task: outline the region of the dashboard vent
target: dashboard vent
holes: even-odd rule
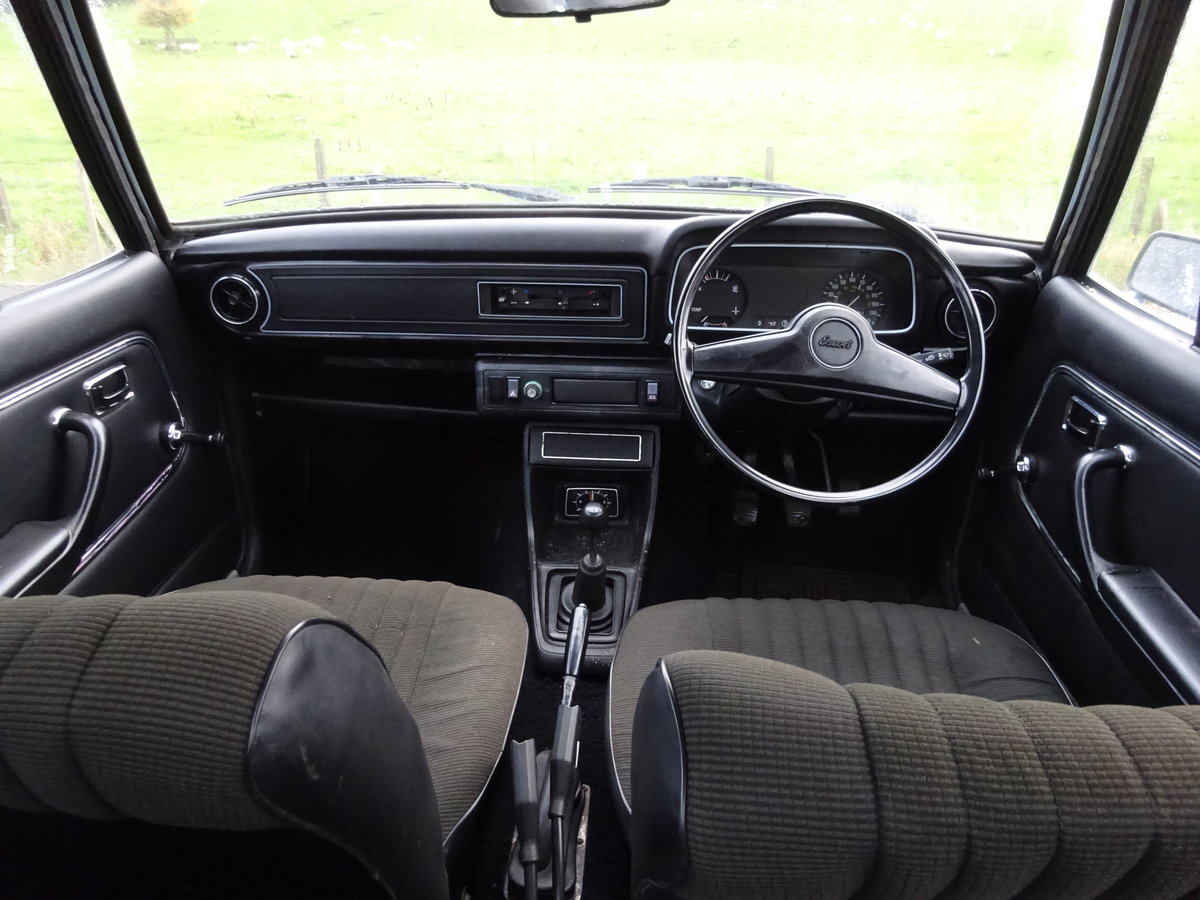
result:
[[[222,321],[235,326],[243,326],[250,322],[258,315],[261,305],[261,291],[245,276],[229,274],[221,276],[214,281],[210,289],[210,304],[214,312]]]
[[[944,310],[943,319],[946,329],[953,337],[963,340],[967,337],[966,326],[963,311],[956,298],[951,297]],[[995,300],[989,292],[972,287],[971,292],[975,300],[980,313],[985,335],[990,332],[995,322],[997,314],[997,305]]]

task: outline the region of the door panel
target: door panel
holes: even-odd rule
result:
[[[182,421],[191,430],[218,430],[219,413],[203,361],[181,318],[171,278],[157,256],[143,254],[112,260],[63,281],[6,301],[0,309],[0,473],[0,581],[10,593],[69,591],[73,593],[123,592],[150,593],[184,573],[199,578],[222,575],[234,564],[239,544],[236,511],[227,460],[222,449],[186,445],[172,450],[160,436],[166,423]],[[51,416],[63,408],[91,418],[86,424],[107,437],[107,461],[93,516],[69,547],[55,546],[51,555],[20,578],[21,557],[28,558],[29,538],[54,530],[50,524],[68,521],[84,493],[90,446],[84,434],[55,427]]]
[[[1030,333],[1005,387],[1003,404],[993,422],[984,462],[995,467],[1025,454],[1035,461],[1035,477],[1025,482],[1012,478],[976,488],[958,563],[960,587],[967,606],[1025,627],[1079,695],[1089,702],[1191,699],[1185,671],[1200,660],[1200,556],[1194,552],[1194,524],[1200,504],[1200,404],[1193,402],[1200,387],[1200,355],[1173,333],[1120,302],[1067,278],[1050,281],[1039,300]],[[1123,601],[1097,591],[1082,546],[1076,487],[1080,462],[1092,451],[1121,446],[1132,449],[1133,463],[1111,465],[1089,476],[1085,506],[1094,547],[1133,589],[1121,592]],[[1137,623],[1165,615],[1171,626],[1156,630]],[[1170,587],[1165,593],[1149,590],[1152,571]],[[1085,424],[1094,417],[1100,429]]]

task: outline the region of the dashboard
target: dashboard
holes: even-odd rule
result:
[[[669,348],[672,320],[687,278],[704,248],[734,220],[734,215],[639,211],[507,211],[331,221],[246,223],[237,230],[192,237],[176,249],[170,263],[184,303],[205,341],[248,362],[257,398],[370,408],[372,415],[428,414],[677,419],[681,413]],[[961,340],[961,315],[932,266],[898,239],[868,224],[837,216],[808,216],[776,222],[726,251],[706,273],[689,312],[689,334],[698,342],[787,327],[797,314],[819,302],[843,303],[865,315],[881,340],[951,371]],[[946,241],[945,245],[981,301],[992,344],[1020,334],[1038,290],[1034,261],[1020,250]]]

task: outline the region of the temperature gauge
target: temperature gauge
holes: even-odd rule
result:
[[[748,301],[746,287],[741,279],[728,270],[715,268],[705,273],[695,295],[694,301],[689,313],[689,326],[711,328],[731,327],[744,315]]]

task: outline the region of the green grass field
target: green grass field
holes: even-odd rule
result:
[[[191,50],[161,51],[162,33],[138,24],[133,2],[111,3],[97,13],[112,67],[165,207],[176,221],[308,206],[312,199],[222,208],[221,201],[258,187],[314,177],[314,139],[323,139],[329,174],[377,171],[548,186],[595,201],[665,203],[675,197],[585,194],[587,186],[639,175],[763,174],[767,148],[773,148],[775,179],[913,208],[935,224],[1040,240],[1053,215],[1090,87],[1107,10],[1101,0],[1016,0],[971,4],[956,0],[829,2],[774,0],[676,0],[659,9],[591,21],[501,19],[481,0],[316,3],[311,0],[205,0],[177,36]],[[0,169],[16,226],[2,281],[38,281],[71,270],[92,252],[74,159],[10,17],[0,17],[0,86],[6,98]],[[1173,116],[1156,126],[1151,204],[1167,198],[1172,228],[1200,231],[1194,157],[1200,130],[1200,81],[1194,52]],[[472,192],[394,191],[334,196],[332,204],[513,202]],[[1133,234],[1104,266],[1120,267],[1142,238]],[[733,204],[729,198],[688,196],[679,202]]]

